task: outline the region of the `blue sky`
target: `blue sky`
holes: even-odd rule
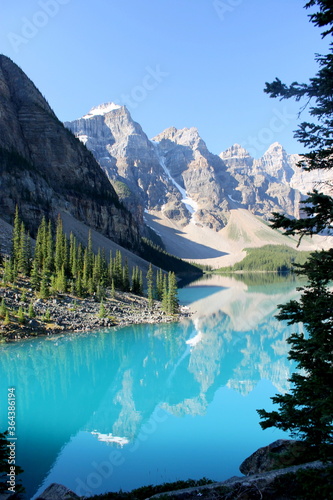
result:
[[[313,54],[327,52],[328,41],[321,39],[320,30],[307,20],[309,12],[304,9],[305,0],[17,0],[2,2],[0,26],[0,51],[19,65],[34,82],[62,121],[73,120],[86,114],[92,106],[111,101],[126,105],[134,118],[150,138],[171,126],[179,128],[196,126],[211,152],[218,154],[236,142],[243,145],[256,157],[260,156],[272,142],[279,141],[289,153],[303,152],[302,146],[293,138],[293,131],[297,128],[299,103],[270,99],[263,91],[266,81],[272,81],[277,76],[285,82],[306,81],[318,71]]]

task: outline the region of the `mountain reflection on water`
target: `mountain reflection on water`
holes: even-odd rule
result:
[[[289,346],[285,341],[292,331],[300,330],[301,326],[287,326],[285,322],[281,322],[275,317],[278,312],[278,305],[296,298],[300,295],[296,290],[296,282],[292,276],[282,277],[270,275],[271,282],[260,284],[260,275],[249,275],[243,278],[248,280],[249,284],[230,277],[212,275],[189,286],[188,290],[204,287],[210,292],[205,297],[191,303],[191,308],[194,313],[192,318],[197,338],[201,338],[198,345],[194,345],[191,354],[190,366],[195,366],[197,360],[211,359],[204,365],[209,367],[209,377],[203,384],[208,387],[213,384],[220,371],[221,360],[228,357],[229,353],[233,352],[233,359],[236,352],[239,360],[236,367],[229,371],[225,371],[226,385],[235,389],[245,395],[253,389],[259,380],[264,379],[270,380],[279,392],[286,392],[289,388],[288,379],[291,373],[291,364],[287,359]],[[191,293],[193,300],[196,294]]]
[[[6,401],[7,387],[16,387],[17,409],[17,461],[24,469],[23,481],[29,498],[52,482],[60,482],[80,494],[96,494],[106,491],[128,490],[142,485],[205,476],[220,480],[235,474],[240,461],[256,448],[281,436],[277,431],[261,431],[255,409],[270,406],[269,398],[277,391],[288,391],[292,366],[287,357],[288,347],[285,340],[295,328],[277,320],[278,305],[298,296],[293,278],[263,284],[214,275],[180,290],[180,300],[194,311],[193,316],[178,323],[153,325],[138,325],[85,334],[75,334],[25,341],[0,347],[0,384],[2,401]],[[100,464],[110,463],[110,450],[117,450],[119,457],[107,474]],[[0,431],[6,430],[6,407],[0,404]]]

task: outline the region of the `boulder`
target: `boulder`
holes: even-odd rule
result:
[[[239,469],[244,475],[250,475],[265,472],[276,469],[280,469],[308,461],[303,459],[307,449],[306,445],[303,442],[295,440],[288,440],[280,439],[275,441],[267,446],[260,448],[242,462]]]
[[[52,483],[51,485],[46,488],[46,490],[35,500],[76,500],[80,498],[80,497],[73,492],[73,491],[62,485],[56,483]]]
[[[40,324],[37,320],[33,319],[30,319],[28,323],[29,328],[34,329],[40,328]]]

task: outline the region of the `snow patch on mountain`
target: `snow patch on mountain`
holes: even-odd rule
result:
[[[88,140],[89,140],[89,136],[88,135],[82,134],[79,138],[81,142],[82,142],[85,146]]]
[[[166,175],[172,183],[182,195],[182,202],[186,207],[191,214],[192,215],[191,220],[192,222],[196,211],[198,210],[198,204],[191,198],[187,194],[186,190],[179,185],[172,176],[169,170],[166,165],[165,161],[165,157],[164,157],[159,149],[158,145],[159,143],[155,141],[151,141],[154,146],[157,155],[160,163]]]
[[[236,200],[230,195],[228,195],[228,197],[232,202],[240,204],[240,202]]]
[[[91,108],[91,109],[88,114],[85,115],[81,118],[85,119],[88,119],[98,115],[103,116],[111,111],[122,108],[121,107],[121,106],[116,104],[112,102],[108,102],[110,103],[105,103],[95,107]]]

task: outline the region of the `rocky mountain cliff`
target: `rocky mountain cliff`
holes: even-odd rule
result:
[[[211,154],[195,128],[178,131],[174,128],[168,129],[150,141],[139,124],[134,122],[125,106],[106,104],[93,109],[82,118],[65,124],[92,152],[108,176],[121,198],[130,209],[134,205],[135,209],[163,211],[166,216],[183,224],[189,223],[195,211],[197,220],[217,229],[223,227],[227,220],[225,214],[229,209],[224,185],[233,185],[233,179],[226,171],[226,167],[219,157]]]
[[[15,205],[19,204],[22,216],[30,230],[35,231],[43,215],[54,219],[60,211],[66,212],[121,244],[134,248],[139,245],[139,230],[133,219],[132,214],[123,206],[105,174],[92,155],[57,118],[45,99],[21,69],[8,58],[0,54],[0,170],[1,174],[0,185],[1,190],[0,209],[1,217],[8,222],[12,221]]]
[[[299,160],[298,155],[288,155],[280,144],[274,142],[260,160],[252,158],[244,148],[236,144],[218,156],[210,152],[196,128],[187,128],[179,130],[171,126],[150,141],[139,124],[133,121],[126,107],[110,103],[95,107],[82,118],[65,124],[92,152],[108,176],[119,195],[129,208],[141,213],[145,210],[159,212],[169,219],[185,226],[190,222],[209,227],[218,231],[226,225],[230,217],[230,210],[239,208],[247,210],[266,219],[270,218],[273,211],[285,213],[293,217],[298,217],[300,213],[300,201],[308,191],[312,189],[316,180],[312,173],[304,173],[295,165]]]
[[[139,124],[133,121],[125,106],[120,107],[112,103],[94,108],[86,115],[79,120],[64,123],[87,147],[94,155],[106,173],[121,199],[130,209],[143,215],[144,209],[159,209],[163,206],[178,207],[182,217],[186,217],[186,208],[181,205],[181,195],[171,177],[167,175],[158,150],[153,142],[149,140]]]
[[[243,207],[266,218],[270,218],[273,211],[282,212],[294,217],[299,217],[300,206],[299,204],[302,198],[301,192],[296,187],[291,187],[291,181],[297,168],[296,164],[299,159],[297,155],[288,155],[279,143],[273,143],[260,159],[253,159],[246,150],[237,144],[233,146],[226,151],[221,153],[220,157],[227,166],[228,171],[237,181],[237,194],[233,199]]]

